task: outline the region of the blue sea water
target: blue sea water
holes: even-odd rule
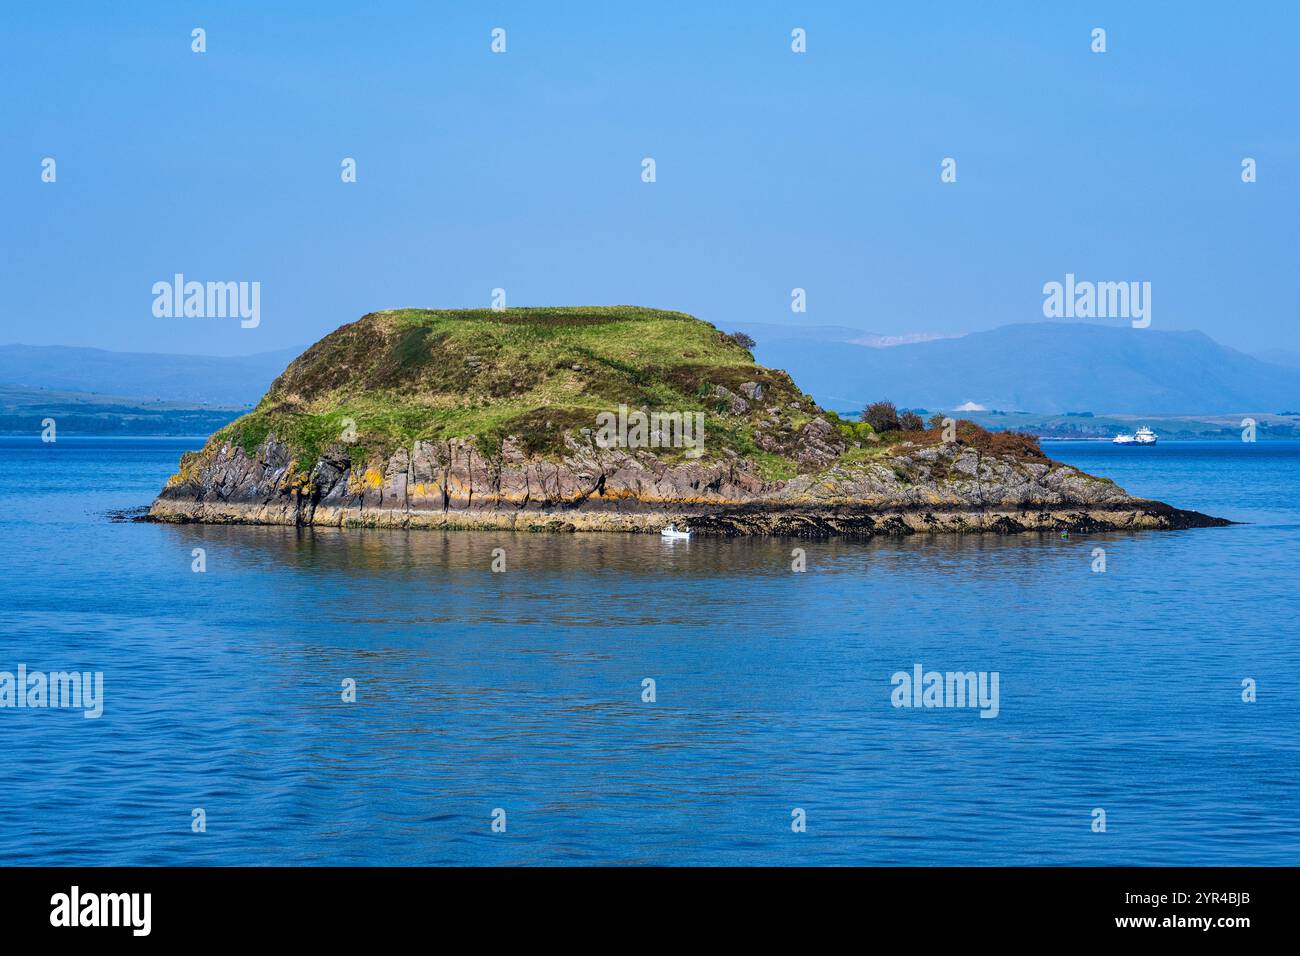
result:
[[[709,540],[670,543],[651,536],[352,531],[168,526],[110,521],[109,510],[147,505],[192,440],[0,439],[0,669],[103,671],[104,715],[93,721],[74,710],[0,708],[0,864],[1300,864],[1300,596],[1300,443],[1184,443],[1141,449],[1045,442],[1049,454],[1115,480],[1132,492],[1244,522],[1227,528],[1125,534],[919,537],[875,541]],[[999,672],[999,716],[983,720],[975,710],[893,708],[892,673],[924,669]],[[806,549],[807,572],[791,572],[792,548]],[[508,571],[492,574],[493,548],[504,548]],[[1257,681],[1258,701],[1242,702],[1242,679]],[[192,572],[193,549],[206,551],[206,573]],[[805,810],[807,832],[792,832],[793,809]],[[356,680],[356,702],[340,699],[344,680]],[[643,702],[643,678],[655,679],[656,701]],[[194,809],[205,811],[207,832],[192,832]],[[1106,572],[1092,571],[1096,547],[1105,549]],[[1094,809],[1105,810],[1106,832],[1093,832]],[[496,809],[506,810],[506,832],[490,827]]]

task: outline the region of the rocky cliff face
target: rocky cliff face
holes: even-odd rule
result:
[[[473,440],[419,441],[390,455],[382,464],[354,461],[348,444],[333,443],[307,472],[301,469],[290,448],[271,435],[251,456],[233,442],[216,443],[198,455],[189,455],[153,505],[150,516],[161,521],[381,527],[484,527],[547,530],[656,531],[671,521],[712,534],[863,535],[933,531],[1109,530],[1119,528],[1181,528],[1227,523],[1201,514],[1133,498],[1111,482],[1049,460],[1023,460],[957,443],[901,444],[876,458],[857,462],[842,459],[843,442],[827,422],[816,418],[800,431],[796,451],[813,469],[786,480],[764,480],[751,460],[734,455],[717,462],[669,464],[650,452],[603,448],[571,435],[558,461],[532,457],[513,439],[502,442],[499,455],[487,457]]]

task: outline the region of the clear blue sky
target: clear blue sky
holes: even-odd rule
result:
[[[969,331],[1042,318],[1042,283],[1065,277],[1152,281],[1153,329],[1199,329],[1243,351],[1300,347],[1296,307],[1300,192],[1300,5],[1289,3],[951,3],[301,3],[293,14],[267,2],[4,4],[0,16],[0,270],[0,341],[232,355],[303,345],[372,309],[485,306],[494,287],[506,288],[508,305],[633,303],[687,311],[724,326],[740,320],[855,325],[874,332]],[[254,330],[227,319],[155,319],[150,286],[179,272],[192,279],[261,281],[262,323]],[[792,286],[808,289],[808,313],[793,316],[788,301]],[[342,158],[357,158],[359,183],[340,183]],[[957,159],[958,183],[939,183],[940,160]],[[507,29],[508,53],[490,53],[490,30]],[[807,29],[808,53],[790,53],[790,30]],[[1240,160],[1257,159],[1259,182],[1240,182]],[[1107,29],[1108,53],[1090,52],[1090,30]],[[206,28],[208,53],[191,53],[191,28]],[[640,182],[642,157],[656,158],[658,182]],[[44,156],[57,159],[57,183],[39,181]]]

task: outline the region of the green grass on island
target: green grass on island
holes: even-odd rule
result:
[[[565,434],[596,428],[599,412],[616,412],[620,404],[648,412],[702,412],[705,416],[704,462],[735,454],[753,460],[766,478],[787,478],[800,471],[793,452],[799,430],[816,416],[827,419],[844,435],[846,461],[876,455],[900,436],[876,436],[869,425],[844,421],[822,409],[783,372],[758,366],[745,346],[708,323],[682,313],[629,306],[487,310],[397,310],[372,313],[331,333],[294,360],[253,410],[214,434],[214,442],[236,441],[250,456],[272,434],[287,444],[305,473],[353,422],[356,436],[348,451],[353,461],[378,461],[418,440],[473,439],[490,458],[510,436],[535,457],[557,459],[565,452]],[[762,397],[737,414],[732,399],[747,382],[762,386]],[[670,462],[684,457],[684,449],[656,448],[655,455]]]

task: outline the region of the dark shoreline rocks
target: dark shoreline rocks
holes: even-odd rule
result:
[[[698,532],[728,536],[755,534],[803,537],[902,535],[920,533],[983,533],[1004,534],[1069,532],[1090,533],[1124,530],[1178,530],[1229,525],[1233,522],[1192,511],[1177,509],[1159,502],[1146,502],[1132,510],[1110,508],[1095,510],[1089,508],[1028,510],[1013,512],[1002,509],[974,512],[952,508],[907,511],[843,508],[826,510],[753,508],[694,517],[689,524]]]
[[[161,522],[403,528],[487,528],[526,531],[586,531],[655,532],[671,522],[706,536],[771,535],[809,537],[953,533],[1094,532],[1120,530],[1170,530],[1228,525],[1226,520],[1133,497],[1114,484],[1058,462],[986,453],[966,444],[904,444],[879,456],[781,480],[766,480],[748,459],[666,462],[650,452],[606,449],[571,438],[562,461],[535,459],[507,439],[498,457],[486,458],[472,440],[420,442],[392,454],[383,464],[351,461],[348,445],[335,444],[305,473],[288,448],[271,436],[250,456],[234,443],[216,443],[197,455],[189,455],[150,508],[149,519]]]

